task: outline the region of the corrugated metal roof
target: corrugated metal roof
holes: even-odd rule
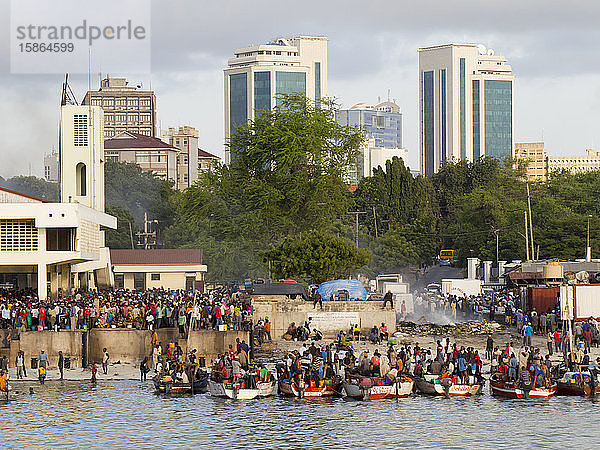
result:
[[[115,265],[197,265],[203,263],[203,250],[198,248],[190,249],[166,249],[134,250],[110,249],[111,263]]]

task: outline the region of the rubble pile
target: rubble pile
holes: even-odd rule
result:
[[[505,326],[495,322],[468,322],[442,325],[424,322],[422,318],[418,323],[407,321],[400,322],[397,326],[398,333],[412,335],[416,334],[427,335],[453,335],[457,336],[466,335],[479,335],[490,334],[505,328]]]

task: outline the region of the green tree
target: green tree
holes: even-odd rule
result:
[[[319,231],[308,231],[292,236],[287,236],[274,245],[270,245],[268,251],[264,253],[266,258],[271,264],[271,269],[276,278],[287,278],[291,277],[317,283],[350,276],[356,270],[368,264],[370,258],[367,249],[359,249],[348,239]]]
[[[107,229],[106,232],[106,244],[109,248],[120,249],[132,249],[132,239],[135,247],[136,239],[135,233],[139,231],[139,227],[136,226],[134,219],[130,212],[127,210],[118,206],[107,205],[105,209],[106,213],[117,218],[117,230]]]
[[[33,176],[15,176],[5,180],[0,177],[0,186],[25,194],[51,201],[58,201],[58,184],[49,182],[44,179]]]

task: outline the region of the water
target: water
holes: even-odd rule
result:
[[[425,448],[512,448],[591,448],[600,437],[600,401],[574,397],[557,397],[547,400],[511,400],[492,397],[488,392],[476,398],[432,398],[420,396],[396,400],[361,402],[340,399],[288,399],[276,397],[244,402],[218,399],[205,395],[170,398],[155,395],[150,383],[128,382],[108,382],[92,387],[88,381],[82,382],[52,382],[44,386],[22,383],[14,386],[16,390],[24,391],[33,385],[35,395],[23,394],[13,401],[0,403],[0,441],[4,448],[34,447],[145,448],[151,447],[180,448],[200,447],[223,448],[388,448],[414,446]]]

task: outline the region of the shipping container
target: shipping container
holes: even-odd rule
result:
[[[560,287],[527,287],[527,311],[528,313],[534,310],[539,313],[546,313],[555,307],[559,301]]]

